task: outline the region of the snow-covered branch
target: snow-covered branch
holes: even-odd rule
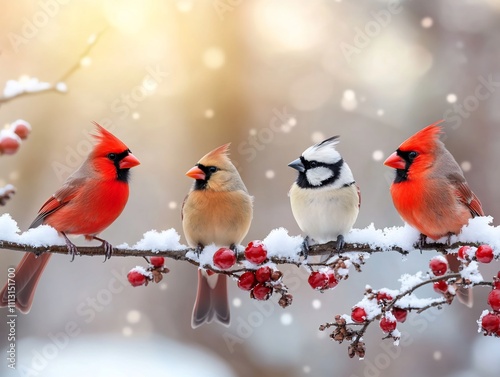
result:
[[[89,60],[88,55],[98,40],[102,35],[104,31],[97,34],[94,34],[89,37],[85,50],[81,53],[76,62],[57,80],[52,83],[40,81],[38,78],[32,77],[23,77],[18,80],[8,80],[5,85],[3,92],[3,96],[0,96],[0,106],[3,104],[20,97],[51,92],[62,93],[66,93],[68,89],[65,81],[72,75],[82,66],[88,64]]]

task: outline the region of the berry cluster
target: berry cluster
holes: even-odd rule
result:
[[[279,305],[284,308],[292,304],[293,297],[288,291],[287,287],[283,284],[282,280],[283,274],[273,265],[268,264],[254,269],[247,270],[239,276],[237,284],[239,288],[246,291],[250,291],[250,297],[257,300],[267,300],[272,296],[273,292],[280,293],[281,297],[279,301]],[[267,251],[265,245],[260,241],[252,241],[246,246],[244,254],[246,260],[252,264],[257,266],[262,264],[268,260]]]
[[[482,245],[475,249],[469,246],[462,246],[458,251],[458,258],[462,261],[469,262],[475,260],[482,263],[490,263],[494,258],[494,253],[492,248],[488,245]]]
[[[491,311],[485,310],[482,315],[479,322],[483,331],[485,335],[500,337],[500,270],[496,276],[493,280],[493,290],[489,293],[487,301],[490,306],[492,310]]]
[[[31,127],[29,123],[25,121],[21,120],[17,120],[11,124],[9,128],[0,131],[0,155],[4,154],[11,155],[16,153],[20,147],[21,141],[27,138],[31,131]]]
[[[348,275],[347,273],[350,266],[353,266],[359,273],[361,270],[361,266],[364,262],[363,256],[359,255],[353,256],[342,256],[315,271],[316,270],[311,271],[308,280],[308,282],[312,289],[323,292],[323,291],[335,288],[338,284],[340,280],[347,279]]]
[[[155,283],[159,283],[163,278],[163,274],[169,272],[169,269],[164,266],[165,261],[164,257],[158,256],[152,256],[148,262],[150,265],[146,268],[138,266],[130,270],[127,276],[129,283],[134,287],[145,285],[147,286],[150,281],[154,281]]]

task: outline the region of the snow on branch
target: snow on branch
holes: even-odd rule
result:
[[[479,319],[480,329],[487,335],[500,337],[500,273],[490,281],[484,279],[479,270],[479,263],[488,263],[500,260],[500,227],[492,226],[492,217],[477,217],[464,227],[460,235],[447,239],[426,243],[420,250],[418,232],[408,226],[376,229],[373,224],[363,229],[353,229],[345,238],[346,244],[343,250],[337,251],[335,242],[309,246],[307,259],[303,254],[303,238],[299,236],[290,236],[285,228],[274,229],[261,241],[251,241],[246,248],[238,245],[234,250],[208,245],[201,252],[181,244],[179,234],[173,229],[159,231],[152,230],[144,233],[142,239],[133,245],[123,244],[113,248],[113,257],[143,257],[148,263],[147,267],[137,266],[128,273],[128,280],[134,286],[147,285],[151,282],[158,283],[169,270],[165,266],[165,258],[184,261],[205,269],[210,273],[226,274],[236,281],[239,288],[249,292],[252,299],[267,300],[275,294],[279,295],[278,304],[284,308],[292,304],[293,297],[285,283],[284,274],[278,269],[278,265],[289,264],[306,269],[309,274],[308,283],[314,290],[325,291],[333,289],[343,280],[348,279],[351,267],[360,273],[362,266],[372,253],[393,252],[404,255],[416,250],[439,252],[430,260],[429,271],[402,275],[399,289],[383,288],[376,290],[366,285],[363,299],[354,306],[350,314],[336,315],[333,322],[328,322],[320,326],[320,330],[333,329],[329,337],[340,343],[349,341],[348,356],[364,358],[366,350],[363,337],[371,324],[378,322],[385,339],[391,339],[398,345],[401,334],[397,328],[398,323],[404,322],[410,313],[417,314],[434,307],[440,308],[453,302],[459,289],[467,289],[477,286],[488,286],[492,288],[489,301],[492,311],[485,310]],[[46,225],[21,233],[16,223],[7,213],[0,217],[0,249],[5,249],[40,254],[45,252],[67,254],[67,246],[56,230]],[[78,247],[80,256],[105,256],[105,251],[102,246]],[[431,283],[438,297],[422,298],[415,295],[417,290]],[[459,270],[452,270],[444,256],[453,253],[460,263]]]
[[[0,96],[0,106],[19,97],[49,92],[66,93],[68,89],[65,81],[81,67],[89,62],[88,55],[98,40],[102,35],[104,31],[90,36],[87,42],[87,46],[85,49],[80,55],[76,63],[73,64],[59,79],[52,83],[40,81],[38,78],[24,76],[18,80],[8,80],[5,85],[3,92],[3,96]]]

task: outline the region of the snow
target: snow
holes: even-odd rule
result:
[[[31,245],[29,246],[37,247],[55,245],[65,245],[64,239],[60,237],[55,229],[47,225],[43,225],[37,228],[30,229],[23,233],[19,234],[20,230],[15,220],[13,220],[9,214],[4,214],[0,216],[0,240],[17,243]]]
[[[463,269],[460,273],[462,277],[463,278],[469,280],[474,284],[480,283],[484,280],[482,276],[479,271],[479,264],[475,261],[471,261],[468,266]]]
[[[29,78],[29,77],[20,81],[14,80],[8,80],[5,85],[3,93],[5,98],[10,98],[18,95],[24,92],[32,93],[50,89],[51,85],[46,82],[40,82],[37,78],[33,77]]]
[[[13,185],[9,184],[5,185],[7,186],[1,187],[0,188],[0,197],[4,196],[9,192],[15,192],[15,187]]]
[[[278,228],[271,231],[267,237],[263,241],[264,245],[266,246],[268,257],[276,257],[291,260],[299,260],[299,255],[302,249],[303,239],[301,236],[292,236],[288,235],[288,231],[284,228]]]
[[[376,299],[369,299],[369,298],[365,296],[362,300],[355,305],[356,307],[360,307],[364,309],[366,313],[366,318],[367,320],[371,320],[377,316],[381,314],[381,309],[379,305],[378,304]]]
[[[144,276],[148,277],[149,279],[153,279],[153,275],[151,271],[149,271],[145,268],[142,266],[137,266],[133,268],[128,272],[138,272]]]
[[[410,251],[414,250],[414,244],[418,241],[420,233],[415,229],[406,224],[402,227],[390,227],[382,229],[376,229],[372,222],[370,225],[363,229],[353,229],[345,237],[345,242],[356,244],[367,244],[372,248],[379,248],[382,250],[390,250],[395,247],[399,247],[405,250]]]
[[[482,326],[482,321],[483,317],[489,314],[489,310],[483,310],[478,320],[477,319],[478,329],[478,333],[481,333],[483,331]]]
[[[64,82],[58,82],[55,86],[56,90],[62,93],[66,93],[68,90],[67,84]]]
[[[170,229],[159,232],[155,230],[151,230],[143,234],[143,238],[139,241],[131,248],[126,244],[121,245],[117,247],[126,249],[141,250],[151,250],[155,252],[170,250],[182,250],[187,248],[187,246],[183,245],[179,242],[180,240],[180,236],[175,229],[171,228]]]
[[[422,271],[418,271],[417,273],[413,275],[409,274],[403,274],[399,280],[401,283],[401,291],[406,291],[411,289],[417,285],[429,279],[428,275],[424,276]]]
[[[10,128],[0,130],[0,140],[7,137],[14,139],[18,141],[18,143],[21,143],[21,138],[14,132],[14,128],[12,127]]]
[[[500,226],[492,226],[493,218],[490,216],[483,216],[470,219],[468,224],[462,228],[461,233],[457,236],[452,236],[451,242],[476,242],[490,245],[494,249],[496,257],[500,256]]]

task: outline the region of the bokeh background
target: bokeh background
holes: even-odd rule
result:
[[[54,85],[75,63],[77,67],[65,81],[69,91],[25,96],[0,105],[0,122],[3,126],[21,117],[32,124],[33,132],[16,155],[0,157],[0,186],[12,182],[18,193],[0,211],[9,213],[25,231],[41,205],[82,161],[89,148],[93,120],[103,123],[130,146],[143,165],[133,171],[130,200],[123,214],[102,236],[113,244],[137,242],[146,230],[174,228],[181,232],[180,205],[192,182],[184,174],[204,153],[224,143],[232,142],[232,156],[255,202],[254,223],[245,241],[264,238],[273,228],[282,226],[299,235],[286,194],[296,174],[286,165],[310,145],[332,135],[342,135],[338,148],[351,167],[364,197],[356,227],[401,225],[388,191],[393,173],[381,163],[406,138],[431,122],[446,118],[446,145],[460,163],[471,186],[497,225],[500,214],[498,201],[500,144],[500,0],[377,1],[317,0],[169,0],[119,1],[21,0],[0,5],[0,86],[12,79],[24,82],[34,77]],[[124,279],[128,270],[144,260],[118,257],[103,264],[100,258],[78,258],[71,264],[66,256],[54,256],[41,281],[31,313],[17,319],[18,370],[9,370],[3,355],[0,368],[2,376],[133,376],[151,374],[170,376],[447,376],[451,377],[498,376],[500,342],[477,334],[476,320],[486,305],[487,289],[475,289],[476,305],[471,309],[457,305],[415,316],[400,327],[407,339],[396,350],[374,325],[367,335],[368,352],[364,361],[347,358],[347,346],[334,343],[317,327],[339,313],[346,313],[361,298],[365,286],[397,288],[399,275],[425,269],[430,255],[416,253],[405,259],[389,253],[372,257],[360,273],[353,273],[333,291],[321,294],[308,288],[306,272],[284,266],[285,279],[293,289],[294,305],[283,311],[273,298],[269,303],[257,303],[231,283],[232,325],[228,329],[214,324],[191,330],[190,317],[196,286],[196,269],[186,263],[168,261],[171,272],[161,284],[132,289]],[[1,277],[21,258],[20,252],[0,251]],[[0,348],[4,350],[7,335],[6,316],[0,320]],[[499,264],[482,268],[485,277],[493,276]],[[429,290],[421,290],[423,296],[435,294]]]

